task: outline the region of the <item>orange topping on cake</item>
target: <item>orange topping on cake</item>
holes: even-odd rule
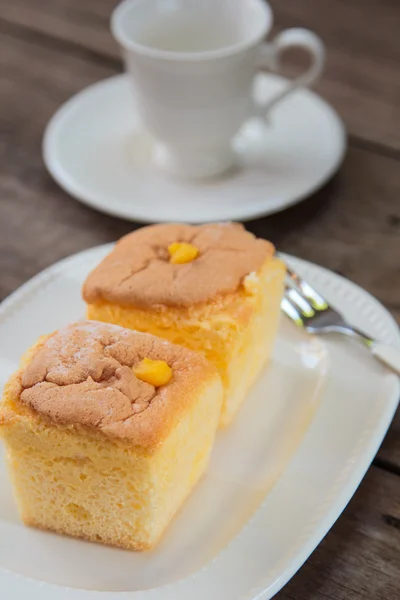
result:
[[[216,370],[200,355],[151,335],[96,321],[83,321],[69,326],[46,338],[34,353],[29,363],[21,373],[20,401],[43,416],[61,424],[85,426],[98,429],[110,436],[129,439],[139,445],[149,445],[160,435],[160,431],[168,431],[168,424],[187,402],[191,401],[193,390],[198,388],[203,379],[216,376]]]
[[[172,369],[164,360],[153,360],[145,357],[140,363],[133,368],[133,371],[137,378],[154,386],[155,387],[159,387],[167,384],[172,379]]]
[[[195,246],[189,243],[183,242],[174,242],[168,246],[168,250],[170,255],[170,262],[173,264],[182,264],[190,262],[198,257],[200,251]]]
[[[83,295],[86,302],[92,304],[104,301],[126,306],[149,308],[166,306],[171,307],[187,307],[212,301],[219,296],[236,292],[248,274],[258,271],[267,259],[273,256],[274,248],[271,243],[256,237],[239,224],[231,223],[222,223],[197,226],[181,224],[162,224],[142,228],[122,238],[116,245],[114,249],[91,273],[84,284]]]

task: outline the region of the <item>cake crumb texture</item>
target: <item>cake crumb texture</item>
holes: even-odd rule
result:
[[[24,357],[20,368],[7,382],[0,405],[0,433],[6,445],[6,459],[20,515],[25,524],[55,532],[130,549],[143,550],[154,547],[172,518],[206,469],[219,420],[223,391],[217,371],[203,357],[163,340],[108,324],[82,322],[74,324],[40,340]],[[172,378],[165,386],[157,387],[136,379],[131,368],[144,357],[167,362],[172,368]]]
[[[121,444],[95,431],[72,429],[68,426],[51,424],[39,419],[32,419],[29,414],[22,414],[5,425],[0,415],[0,432],[4,438],[7,450],[6,459],[20,515],[25,524],[59,533],[134,550],[146,550],[155,546],[167,526],[206,469],[219,420],[222,391],[220,382],[216,379],[195,396],[194,401],[159,446],[151,451]]]

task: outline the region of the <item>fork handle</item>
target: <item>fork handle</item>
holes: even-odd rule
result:
[[[388,366],[396,373],[400,376],[400,350],[388,345],[384,344],[380,342],[374,342],[370,347],[372,354],[378,358],[382,362]]]

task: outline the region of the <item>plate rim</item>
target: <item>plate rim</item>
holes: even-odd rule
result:
[[[364,438],[369,436],[368,451],[363,450],[350,479],[345,486],[342,481],[345,470],[343,466],[342,474],[329,491],[329,497],[334,499],[334,503],[323,516],[321,522],[310,537],[304,542],[305,533],[298,537],[303,539],[299,549],[292,551],[295,560],[280,573],[269,586],[259,585],[245,596],[246,600],[266,600],[274,595],[285,585],[304,563],[336,521],[356,491],[371,463],[389,427],[398,405],[400,388],[400,380],[396,378],[397,384],[393,389],[393,393],[387,397],[383,410],[379,410],[380,422],[363,433]],[[195,572],[182,579],[154,588],[144,590],[113,592],[103,592],[69,587],[46,582],[27,577],[0,567],[0,591],[4,582],[10,599],[20,599],[21,585],[28,591],[35,592],[34,586],[42,594],[47,590],[52,600],[68,597],[74,599],[99,598],[101,594],[104,599],[111,600],[117,593],[123,598],[135,600],[149,599],[158,599],[160,594],[167,599],[174,598],[179,589],[189,582],[196,583],[196,578],[213,566],[221,555],[225,553],[247,528],[264,504],[265,498],[255,513],[236,536],[211,561]],[[85,261],[92,254],[109,251],[114,243],[97,246],[74,254],[59,261],[40,272],[17,289],[0,304],[0,323],[8,320],[35,291],[49,284],[75,261]],[[393,317],[377,299],[361,287],[340,275],[316,264],[281,252],[282,257],[295,268],[314,269],[323,278],[332,278],[339,285],[349,286],[365,300],[369,306],[381,313],[381,321],[377,321],[385,341],[400,345],[400,331]],[[305,441],[303,439],[285,470],[289,468],[291,462]],[[349,456],[346,466],[352,462],[352,456]],[[309,427],[313,427],[314,419]]]
[[[47,171],[58,185],[74,199],[104,214],[140,223],[155,223],[154,219],[144,216],[143,214],[113,206],[111,201],[108,206],[98,202],[92,193],[78,182],[60,163],[53,148],[59,134],[59,130],[63,123],[76,108],[79,102],[89,97],[103,87],[120,84],[129,80],[129,76],[125,73],[120,73],[98,81],[89,85],[72,96],[58,108],[47,123],[42,140],[42,157]],[[247,221],[281,212],[305,200],[313,195],[329,182],[343,162],[347,149],[347,134],[344,123],[333,106],[310,88],[300,88],[302,93],[310,96],[328,112],[331,120],[336,122],[339,141],[339,148],[336,158],[327,172],[305,191],[281,203],[280,207],[270,208],[268,206],[257,208],[257,203],[251,212],[245,210],[245,201],[243,205],[243,209],[233,216],[233,220]],[[287,80],[282,76],[269,73],[262,73],[266,78],[271,77]],[[204,223],[205,219],[197,218],[191,222],[197,224]],[[157,217],[157,222],[167,222],[172,219]]]

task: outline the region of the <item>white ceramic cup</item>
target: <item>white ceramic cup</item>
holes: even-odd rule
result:
[[[232,139],[244,122],[253,116],[266,118],[270,109],[301,86],[309,86],[318,79],[324,64],[324,45],[318,36],[306,29],[296,28],[284,30],[268,43],[263,42],[272,25],[272,10],[265,0],[126,0],[115,9],[111,20],[112,33],[122,48],[127,70],[133,79],[138,109],[145,126],[157,142],[155,160],[158,165],[175,175],[187,178],[205,178],[227,171],[233,163]],[[278,71],[281,52],[294,47],[304,48],[310,55],[311,65],[304,73],[289,82],[285,89],[262,106],[254,102],[252,95],[253,81],[258,69]]]

